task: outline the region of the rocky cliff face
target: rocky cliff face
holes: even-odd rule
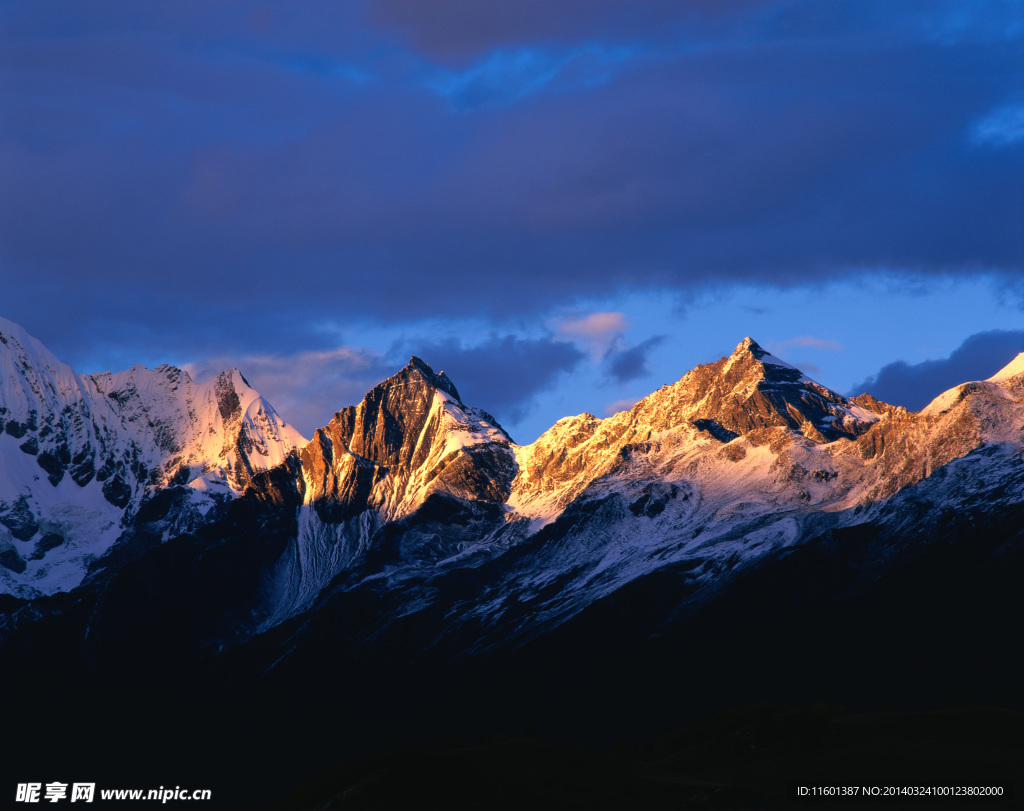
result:
[[[319,429],[298,456],[294,482],[302,497],[295,533],[271,575],[276,585],[264,629],[306,610],[331,581],[372,577],[384,568],[413,571],[458,554],[498,526],[517,468],[510,438],[491,415],[463,404],[452,381],[414,356],[406,367],[371,390],[358,405],[340,410],[326,427]]]
[[[376,510],[384,521],[398,519],[420,506],[432,493],[444,493],[464,499],[503,502],[507,496],[515,468],[509,437],[491,415],[462,403],[455,387],[443,372],[437,374],[425,363],[415,356],[405,368],[370,391],[359,405],[340,410],[326,427],[320,430],[301,454],[313,503],[319,506],[325,519],[331,510],[347,516],[369,509]]]

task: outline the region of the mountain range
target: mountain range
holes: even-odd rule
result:
[[[201,384],[173,366],[79,375],[13,322],[0,321],[0,666],[9,713],[27,731],[20,751],[30,760],[41,752],[109,767],[110,760],[82,743],[98,725],[132,728],[116,757],[133,764],[143,749],[194,771],[187,752],[225,753],[246,772],[261,763],[279,792],[332,760],[427,737],[528,729],[554,739],[613,742],[648,736],[723,709],[764,701],[832,701],[863,709],[916,709],[981,704],[1024,710],[1018,625],[1024,614],[1024,353],[991,378],[957,385],[919,412],[831,391],[746,337],[728,358],[700,366],[612,417],[566,416],[530,445],[518,446],[492,415],[463,402],[453,381],[417,357],[306,439],[232,368]],[[70,717],[77,732],[52,731]]]

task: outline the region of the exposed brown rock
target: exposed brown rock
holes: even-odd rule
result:
[[[897,410],[899,407],[893,406],[877,399],[870,394],[866,392],[854,397],[850,400],[865,409],[881,415],[890,414]]]
[[[302,466],[313,486],[313,502],[334,502],[345,516],[373,508],[393,511],[410,498],[421,499],[434,489],[441,488],[467,498],[504,502],[516,471],[508,438],[494,420],[483,412],[469,410],[459,399],[456,387],[444,373],[436,373],[424,361],[414,356],[406,367],[371,390],[358,405],[343,408],[301,453]],[[476,431],[480,418],[498,439],[445,451],[450,430]],[[454,410],[446,409],[445,402],[453,403]],[[466,422],[458,423],[460,414]]]

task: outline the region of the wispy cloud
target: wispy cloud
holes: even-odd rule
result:
[[[489,105],[509,103],[548,88],[570,90],[601,85],[607,82],[615,69],[635,56],[637,50],[623,46],[607,46],[595,43],[569,49],[532,47],[499,48],[471,66],[462,69],[438,68],[425,82],[430,89],[447,98],[459,109],[472,109]]]
[[[585,316],[563,318],[556,322],[555,329],[557,333],[584,344],[592,356],[596,360],[606,355],[617,338],[621,337],[630,326],[624,314],[620,312],[593,312]]]
[[[640,398],[627,398],[613,401],[606,406],[603,413],[604,418],[610,417],[619,412],[630,410],[638,402]]]
[[[974,123],[971,129],[971,141],[977,146],[989,146],[997,148],[1006,147],[1024,140],[1024,104],[1019,105],[1008,105],[997,108],[981,119]]]
[[[983,3],[946,0],[940,2],[909,4],[909,18],[928,40],[944,46],[954,46],[966,43],[996,43],[1013,41],[1024,35],[1024,21],[1018,0],[987,0]],[[894,2],[889,6],[898,6]]]
[[[772,353],[780,353],[794,347],[811,348],[832,351],[841,351],[844,347],[837,341],[819,338],[809,335],[805,335],[790,339],[776,342],[769,343],[767,346]]]
[[[819,365],[807,360],[796,360],[791,363],[806,374],[819,376],[823,373],[823,369]]]

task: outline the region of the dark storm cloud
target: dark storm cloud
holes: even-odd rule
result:
[[[747,11],[779,4],[762,0],[523,0],[483,3],[472,0],[442,0],[428,4],[412,0],[369,0],[368,19],[382,28],[396,28],[406,34],[415,46],[435,58],[461,60],[470,55],[512,44],[537,41],[575,42],[610,38],[644,38],[663,32],[667,25],[685,22],[704,27],[738,13],[741,21]]]
[[[851,395],[866,392],[885,402],[906,407],[911,410],[920,410],[939,394],[964,382],[987,379],[1007,364],[1019,353],[1024,351],[1024,331],[1006,331],[998,330],[971,335],[948,358],[913,364],[899,361],[886,365],[877,374],[851,388]]]
[[[969,41],[1005,41],[1023,33],[1018,0],[989,0],[983,4],[966,0],[859,0],[822,3],[818,0],[499,0],[485,4],[471,0],[438,0],[429,4],[413,0],[368,0],[368,19],[383,30],[397,29],[415,47],[436,60],[462,64],[487,51],[535,42],[573,43],[615,40],[636,43],[684,43],[691,48],[706,47],[709,42],[755,42],[767,39],[874,39],[876,45],[911,37],[945,45]]]
[[[605,356],[604,360],[607,371],[618,383],[625,383],[651,374],[647,364],[649,351],[664,342],[666,336],[654,336],[630,348],[620,349],[617,345],[613,346]]]
[[[921,274],[999,272],[1012,283],[1024,268],[1024,136],[1018,137],[1021,40],[1002,4],[910,3],[683,2],[367,3],[371,30],[347,4],[259,2],[144,4],[100,0],[86,4],[13,3],[0,10],[0,253],[5,311],[73,362],[83,334],[197,354],[216,342],[247,353],[319,348],[316,324],[366,318],[390,321],[431,315],[505,318],[635,286],[685,289],[709,283],[800,284],[878,269]],[[405,51],[402,36],[423,51]]]
[[[422,358],[436,371],[445,371],[455,384],[464,403],[487,410],[500,421],[517,422],[529,412],[535,395],[551,386],[559,375],[572,370],[585,358],[585,354],[572,343],[543,339],[529,340],[508,336],[492,336],[487,342],[473,346],[464,346],[459,341],[423,342],[408,345],[411,352]]]

